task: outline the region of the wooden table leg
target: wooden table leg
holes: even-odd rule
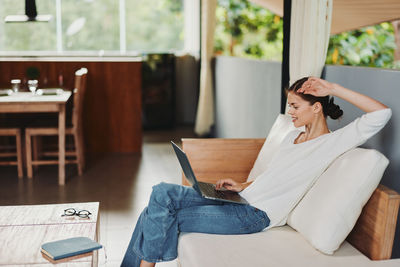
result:
[[[59,107],[60,107],[58,119],[59,126],[58,124],[59,130],[59,143],[58,141],[59,147],[59,185],[64,185],[65,183],[65,122],[66,118],[65,104],[60,104]]]
[[[17,160],[18,176],[19,178],[23,178],[23,172],[22,155],[22,147],[21,136],[21,132],[19,129],[16,136],[16,142],[17,156]]]

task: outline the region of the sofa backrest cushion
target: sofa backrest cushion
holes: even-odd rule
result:
[[[251,170],[247,179],[248,181],[253,180],[258,176],[265,171],[268,164],[277,150],[278,150],[279,146],[287,134],[292,131],[296,129],[293,125],[292,121],[290,116],[288,115],[279,114],[270,130],[266,139],[263,145]]]
[[[364,206],[378,185],[385,170],[389,162],[387,158],[376,150],[371,149],[355,148],[345,153],[335,160],[319,178],[312,187],[289,215],[287,223],[293,228],[303,235],[315,248],[324,253],[331,254],[338,249],[340,245],[351,231],[355,224]]]

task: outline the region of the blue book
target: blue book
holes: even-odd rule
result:
[[[49,257],[54,260],[56,260],[83,254],[102,248],[102,245],[101,245],[87,237],[75,237],[72,238],[61,240],[45,243],[41,246],[41,251]]]

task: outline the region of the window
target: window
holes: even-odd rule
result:
[[[10,23],[5,23],[4,19],[7,15],[24,14],[25,10],[25,0],[0,0],[0,54],[5,55],[130,55],[140,53],[182,51],[199,52],[199,20],[200,0],[44,0],[36,1],[37,10],[39,15],[50,14],[54,17],[48,22]],[[191,30],[186,26],[190,24]]]
[[[245,0],[218,0],[218,4],[216,12],[216,24],[214,48],[216,54],[261,59],[268,60],[281,61],[283,45],[283,20],[272,12],[253,3]]]
[[[7,15],[24,14],[25,10],[25,1],[9,0],[1,0],[0,18],[1,19],[0,34],[0,51],[37,51],[56,50],[56,24],[54,19],[49,23],[5,23],[4,19]],[[55,1],[41,1],[37,11],[40,14],[55,14],[56,8]]]
[[[217,20],[216,25],[214,49],[216,54],[268,60],[275,60],[280,61],[283,47],[282,43],[283,37],[283,22],[281,18],[273,14],[272,12],[246,0],[218,0],[216,15]],[[399,56],[396,56],[395,51],[400,49],[396,43],[396,39],[400,40],[400,33],[389,21],[333,35],[330,36],[329,47],[327,53],[327,57],[326,64],[361,66],[400,69],[400,63]]]
[[[120,33],[119,16],[119,5],[118,1],[112,0],[64,0],[60,2],[61,8],[61,14],[62,44],[61,51],[117,51],[120,49],[119,38]]]
[[[183,50],[183,31],[184,27],[183,12],[183,4],[181,0],[131,0],[126,2],[126,11],[135,10],[137,12],[127,14],[126,19],[126,30],[127,50],[144,51],[142,50],[156,51]]]

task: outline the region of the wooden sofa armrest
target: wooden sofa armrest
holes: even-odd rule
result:
[[[182,148],[187,155],[197,179],[204,182],[213,183],[222,178],[231,178],[239,182],[245,182],[252,167],[265,140],[264,138],[260,139],[220,139],[216,138],[210,139],[199,139],[182,139]],[[182,177],[182,184],[189,185],[184,175]]]
[[[396,224],[400,200],[400,195],[396,192],[382,185],[379,185],[363,209],[361,214],[354,228],[347,238],[347,241],[365,255],[374,260],[382,260],[391,258],[393,243],[395,234]]]
[[[211,183],[215,183],[218,179],[225,178],[231,178],[239,182],[245,182],[252,167],[265,140],[264,138],[256,139],[200,139],[182,139],[182,146],[188,157],[194,172],[198,180]],[[363,209],[361,214],[353,230],[348,236],[347,241],[365,255],[374,260],[390,259],[391,255],[396,225],[398,210],[400,202],[400,195],[396,192],[380,184]],[[182,184],[189,185],[183,174],[182,179]]]

